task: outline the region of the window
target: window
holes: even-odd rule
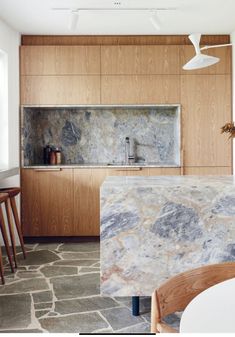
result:
[[[8,127],[8,59],[7,55],[4,51],[0,50],[0,170],[8,167],[9,156]]]

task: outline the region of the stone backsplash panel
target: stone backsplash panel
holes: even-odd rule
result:
[[[48,144],[53,145],[62,149],[62,164],[86,164],[95,163],[100,164],[115,163],[122,164],[125,160],[125,138],[129,137],[133,144],[135,160],[138,163],[153,163],[157,165],[179,165],[180,149],[180,119],[178,106],[144,106],[140,107],[53,107],[49,108],[41,107],[26,107],[23,109],[22,124],[22,145],[24,165],[39,165],[43,164],[43,147]]]

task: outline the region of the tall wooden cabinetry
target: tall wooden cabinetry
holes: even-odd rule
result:
[[[22,217],[25,236],[50,236],[65,235],[94,236],[99,235],[99,187],[107,175],[149,175],[172,174],[232,174],[232,144],[225,135],[220,135],[220,127],[231,119],[232,114],[231,93],[231,50],[227,48],[210,49],[207,53],[220,57],[220,62],[214,66],[194,71],[184,71],[181,66],[195,54],[192,46],[167,44],[161,45],[136,44],[124,45],[101,45],[46,45],[37,46],[27,45],[21,46],[21,105],[77,105],[108,104],[169,104],[176,103],[181,105],[181,129],[183,161],[183,169],[145,168],[141,170],[124,170],[112,168],[96,169],[72,169],[57,171],[42,172],[29,169],[22,169]],[[228,42],[222,40],[218,43]]]

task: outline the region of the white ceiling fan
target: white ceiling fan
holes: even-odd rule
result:
[[[210,66],[220,61],[221,60],[217,57],[212,56],[201,53],[202,50],[206,50],[212,48],[216,48],[229,46],[233,45],[231,43],[227,44],[214,45],[210,46],[205,46],[201,48],[200,49],[200,44],[201,34],[197,33],[199,34],[193,34],[189,35],[189,38],[195,48],[196,54],[193,58],[186,63],[183,67],[184,70],[191,70],[198,69]]]
[[[161,23],[159,17],[159,12],[164,11],[174,11],[178,9],[179,8],[171,7],[163,7],[149,8],[143,7],[145,8],[135,7],[131,8],[129,7],[125,7],[121,6],[121,2],[114,2],[114,7],[104,7],[90,8],[86,7],[76,8],[65,8],[67,7],[50,8],[54,11],[68,11],[69,13],[68,28],[72,31],[76,30],[77,26],[78,26],[79,14],[84,11],[145,11],[149,12],[149,20],[153,26],[156,30],[159,30],[160,28]]]

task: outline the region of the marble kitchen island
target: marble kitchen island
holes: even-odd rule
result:
[[[105,296],[150,296],[153,290],[170,277],[184,271],[204,265],[235,260],[235,181],[233,176],[194,176],[120,177],[108,177],[104,182],[101,188],[101,293]]]

